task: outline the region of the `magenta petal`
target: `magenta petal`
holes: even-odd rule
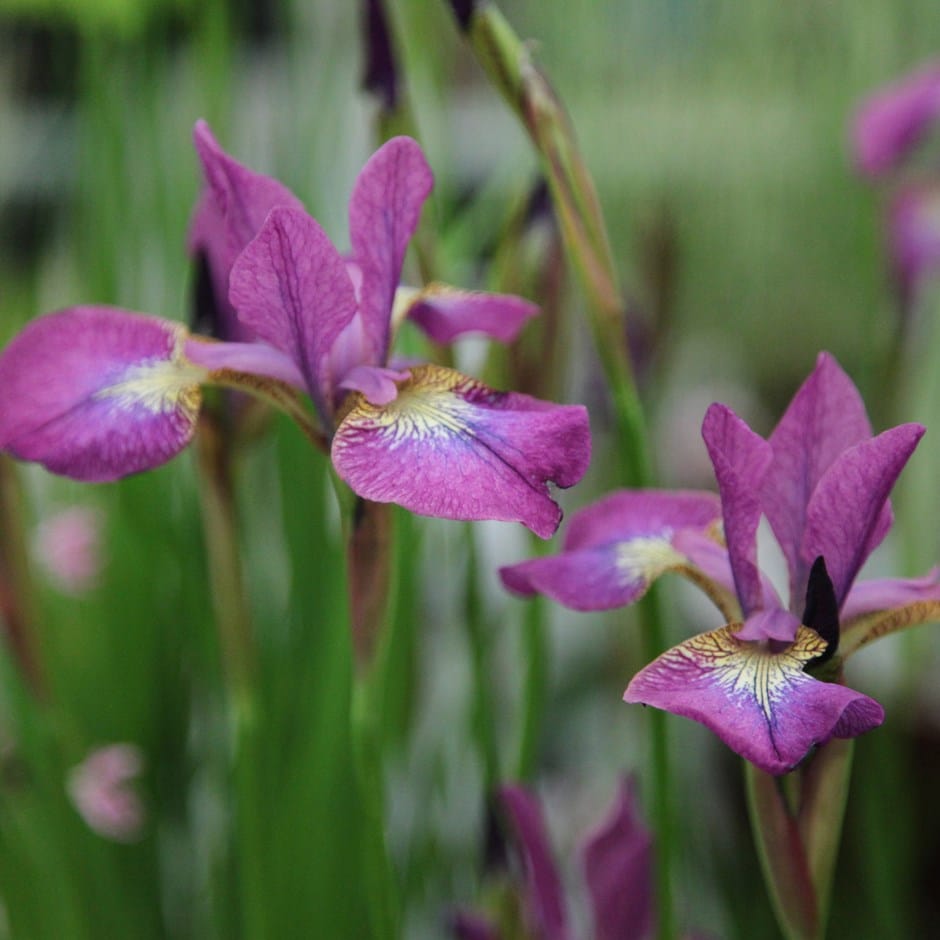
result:
[[[514,340],[526,322],[540,312],[537,306],[517,296],[461,290],[436,283],[420,291],[405,315],[415,323],[436,343],[447,345],[462,335],[480,333],[504,343]]]
[[[761,578],[756,559],[756,533],[761,513],[760,491],[772,458],[771,447],[728,407],[713,403],[706,413],[701,431],[716,473],[723,510],[725,536],[737,593],[745,616],[762,604]]]
[[[902,607],[922,601],[940,601],[940,566],[918,578],[904,579],[896,578],[872,579],[856,583],[851,589],[840,612],[840,617],[843,622],[848,622],[854,618],[878,611]]]
[[[803,671],[804,665],[824,651],[825,643],[812,631],[800,627],[795,644],[778,653],[771,652],[765,645],[738,640],[732,626],[691,638],[664,653],[634,677],[624,695],[625,701],[651,705],[704,724],[735,752],[768,773],[780,775],[794,768],[812,748],[834,737],[853,737],[877,726],[883,721],[883,710],[877,702],[844,686],[815,680]]]
[[[345,263],[317,222],[304,212],[296,209],[278,208],[271,211],[261,230],[236,260],[230,277],[230,298],[240,317],[260,338],[290,355],[305,378],[308,390],[325,420],[332,414],[333,384],[338,377],[330,375],[329,354],[334,342],[356,313],[355,296]]]
[[[303,211],[303,204],[283,184],[272,178],[250,170],[223,151],[214,138],[205,121],[196,122],[193,134],[194,143],[203,168],[208,190],[196,212],[189,237],[191,249],[201,247],[207,248],[213,263],[220,262],[219,269],[227,273],[239,252],[256,236],[270,211],[279,205]]]
[[[177,454],[192,438],[200,402],[200,384],[206,373],[181,357],[185,331],[180,324],[109,307],[76,307],[32,321],[9,345],[0,358],[0,386],[3,390],[3,408],[0,412],[0,448],[22,459],[40,462],[51,471],[85,481],[110,480],[159,465]]]
[[[300,390],[305,390],[306,382],[292,358],[271,346],[261,343],[213,342],[191,337],[185,341],[184,350],[187,359],[212,371],[229,370],[270,377],[287,383]]]
[[[339,384],[339,388],[358,391],[373,405],[387,405],[396,398],[398,393],[398,384],[407,380],[410,376],[410,371],[370,366],[354,366],[345,376]]]
[[[763,508],[787,560],[790,576],[791,596],[801,600],[805,594],[808,566],[799,554],[809,501],[821,477],[837,457],[848,448],[870,437],[872,433],[863,402],[854,385],[830,354],[820,353],[814,370],[797,392],[769,439],[773,452],[773,460],[764,482],[762,497]]]
[[[560,878],[554,862],[544,821],[537,800],[520,786],[506,786],[499,791],[500,800],[515,833],[525,868],[527,883],[528,906],[533,934],[543,940],[562,940],[567,936],[565,907]]]
[[[642,940],[653,935],[652,835],[642,822],[637,808],[634,781],[624,781],[620,786],[617,799],[608,818],[586,841],[582,851],[585,877],[591,901],[595,940]]]
[[[772,640],[778,642],[793,643],[801,623],[790,611],[779,608],[758,611],[750,616],[735,634],[737,640],[758,641]]]
[[[382,365],[386,358],[389,344],[392,307],[407,246],[417,226],[423,204],[433,186],[433,177],[419,145],[408,137],[397,137],[387,142],[370,158],[359,175],[349,205],[350,235],[354,260],[361,270],[362,278],[359,300],[365,335],[369,345],[367,365]]]
[[[617,492],[576,513],[568,526],[564,551],[559,555],[534,559],[501,569],[500,573],[506,588],[523,595],[542,593],[571,608],[582,611],[607,609],[632,603],[645,593],[650,583],[663,573],[682,564],[684,558],[672,548],[671,539],[676,528],[692,526],[704,527],[714,521],[721,511],[715,495],[707,493],[641,490]]]
[[[907,158],[911,150],[920,143],[940,115],[940,63],[932,63],[925,67],[887,87],[864,102],[856,117],[854,131],[856,158],[860,170],[870,176],[878,176],[891,170]]]
[[[907,305],[916,302],[923,286],[940,276],[940,187],[906,189],[893,198],[889,212],[889,245],[893,275],[898,286],[902,300]]]
[[[565,488],[580,480],[590,459],[590,437],[586,410],[580,406],[559,406],[519,394],[497,392],[452,370],[426,365],[412,368],[411,379],[400,386],[397,398],[386,406],[374,406],[358,394],[334,435],[331,458],[341,478],[360,496],[379,502],[395,502],[417,513],[451,519],[520,521],[543,538],[554,534],[562,512],[549,495],[548,482]]]
[[[888,496],[898,476],[926,430],[918,424],[906,424],[888,430],[847,450],[828,469],[817,486],[808,506],[806,527],[801,552],[804,562],[808,564],[819,555],[823,555],[839,605],[843,602],[861,566],[884,537],[891,523]]]

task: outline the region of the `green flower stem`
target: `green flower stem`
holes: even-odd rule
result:
[[[253,696],[255,653],[242,577],[235,498],[231,473],[230,452],[227,439],[215,416],[206,408],[200,417],[197,434],[197,458],[199,470],[199,489],[208,561],[211,597],[229,693],[234,697],[236,708],[251,710]]]
[[[545,601],[540,595],[528,601],[525,611],[523,625],[523,646],[526,668],[522,705],[523,710],[516,769],[516,777],[522,781],[531,780],[535,773],[542,728],[542,720],[547,694],[549,670],[549,647],[546,634],[545,613]]]
[[[824,934],[849,782],[854,744],[851,740],[833,739],[817,751],[805,766],[779,779],[745,763],[749,812],[762,869],[779,926],[788,940],[819,940]]]
[[[525,128],[541,158],[559,222],[566,252],[588,301],[589,324],[612,398],[617,430],[617,451],[621,480],[629,486],[648,486],[653,478],[644,418],[627,351],[624,308],[603,217],[593,183],[579,150],[568,116],[548,81],[532,61],[528,49],[492,2],[476,3],[461,24],[470,45],[487,74]],[[662,715],[652,718],[651,790],[654,794],[653,823],[657,836],[656,873],[659,938],[674,936],[671,883],[674,826],[666,723]],[[639,608],[646,653],[651,659],[665,648],[662,618],[656,592],[647,595]]]
[[[472,727],[483,766],[485,791],[489,795],[501,781],[499,756],[492,703],[489,630],[480,593],[478,574],[478,557],[473,528],[469,525],[463,525],[467,563],[465,579],[465,620],[470,651],[473,680],[473,696]]]
[[[365,501],[353,493],[332,471],[331,478],[340,508],[346,555],[350,623],[356,666],[351,715],[353,758],[362,813],[362,871],[372,937],[376,940],[396,940],[400,931],[399,893],[385,835],[385,778],[382,757],[384,750],[379,716],[382,695],[385,685],[381,666],[389,657],[375,654],[381,651],[391,604],[393,538],[391,506]]]
[[[745,762],[746,787],[750,817],[762,870],[779,926],[788,940],[811,940],[818,937],[819,919],[815,895],[802,841],[795,817],[782,790],[782,781]]]
[[[262,810],[266,799],[260,778],[261,766],[260,750],[262,726],[256,689],[256,653],[242,576],[238,534],[237,513],[232,477],[230,442],[216,414],[208,408],[201,413],[196,441],[200,498],[209,572],[210,592],[235,734],[234,775],[239,890],[241,898],[241,916],[246,940],[263,940],[268,936],[263,871],[265,854]]]
[[[30,564],[21,514],[22,496],[16,469],[12,460],[5,455],[0,454],[0,620],[8,646],[26,684],[37,697],[44,698],[46,689],[39,653]]]

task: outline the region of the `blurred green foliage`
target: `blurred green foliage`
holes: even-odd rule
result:
[[[263,438],[237,455],[236,484],[244,574],[256,638],[259,695],[249,750],[235,757],[210,598],[192,453],[153,473],[106,487],[79,487],[26,467],[18,472],[27,532],[60,505],[92,502],[108,520],[101,584],[81,599],[62,595],[36,571],[39,637],[52,700],[39,708],[6,659],[0,707],[0,938],[366,936],[361,863],[366,838],[349,721],[353,693],[341,544],[326,467],[292,428],[273,420]],[[763,431],[823,347],[833,351],[859,382],[879,425],[908,416],[937,424],[940,402],[915,401],[918,415],[901,414],[905,396],[884,383],[898,321],[884,272],[877,197],[853,175],[846,131],[859,97],[937,52],[940,28],[934,0],[734,3],[717,0],[505,0],[503,11],[534,45],[573,120],[596,180],[635,323],[647,340],[644,387],[665,478],[704,486],[670,435],[675,426],[698,448],[697,428],[678,425],[677,402],[703,413],[716,386]],[[196,117],[207,117],[229,152],[292,186],[342,247],[350,183],[374,142],[374,104],[360,90],[358,9],[347,3],[99,0],[0,0],[0,343],[41,312],[79,302],[109,303],[185,320],[191,279],[184,236],[200,183],[189,136]],[[481,882],[483,762],[473,724],[473,655],[483,652],[502,774],[510,774],[519,730],[525,607],[496,590],[492,570],[529,550],[507,527],[476,536],[481,646],[465,628],[467,547],[457,524],[399,519],[399,593],[376,708],[389,767],[390,838],[410,937],[438,937],[449,904],[473,904]],[[934,694],[940,647],[931,636],[895,639],[896,657],[870,661],[863,675],[890,712],[886,728],[860,741],[831,937],[927,936],[940,917],[930,875],[940,852],[940,832],[931,806],[940,776],[940,719]],[[535,159],[463,46],[445,3],[411,0],[393,6],[408,95],[438,182],[431,217],[442,279],[486,284],[502,233],[535,181]],[[642,718],[618,702],[639,655],[623,616],[551,616],[546,703],[535,763],[564,846],[606,802],[617,773],[643,765]],[[700,728],[675,721],[684,840],[679,897],[682,923],[741,940],[775,935],[746,829],[738,767]],[[146,756],[141,784],[149,815],[141,842],[113,845],[88,830],[65,795],[67,772],[96,745],[134,741]],[[571,509],[614,482],[604,468],[605,407],[574,291],[563,293],[566,362],[553,394],[590,403],[600,456],[587,484],[564,497]],[[937,555],[935,472],[922,471],[895,555],[920,531],[914,574]],[[905,351],[904,374],[921,375],[934,367],[922,346]],[[675,605],[671,639],[690,632],[689,606]],[[243,789],[238,761],[251,761],[255,776]],[[246,906],[264,910],[255,932]],[[926,526],[915,507],[932,507]]]

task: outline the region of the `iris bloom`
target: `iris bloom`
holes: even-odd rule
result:
[[[640,818],[632,782],[623,782],[607,818],[584,840],[580,851],[583,882],[586,887],[596,940],[640,940],[652,936],[653,924],[652,859],[652,837]],[[504,787],[500,792],[500,802],[519,852],[525,877],[523,896],[525,905],[524,915],[529,934],[542,940],[564,940],[572,935],[561,877],[553,855],[540,806],[536,798],[524,788],[516,785]],[[460,913],[453,919],[454,934],[462,940],[498,940],[503,934],[485,919],[474,914]]]
[[[924,289],[935,281],[940,273],[940,186],[918,186],[903,189],[892,198],[888,220],[888,241],[893,277],[903,304],[907,308],[918,301]]]
[[[308,394],[337,472],[359,496],[446,518],[520,521],[544,538],[554,533],[562,512],[549,495],[548,482],[567,488],[583,476],[591,449],[585,408],[553,405],[521,394],[498,392],[449,368],[389,361],[390,344],[400,320],[408,315],[439,343],[473,331],[510,340],[536,308],[518,298],[458,291],[440,286],[399,291],[399,280],[406,249],[433,181],[420,147],[407,137],[390,140],[367,163],[355,183],[349,207],[351,254],[344,258],[294,196],[277,181],[247,169],[221,150],[204,123],[199,123],[194,136],[207,183],[190,232],[190,249],[205,258],[219,312],[219,343],[192,336],[179,323],[104,306],[75,307],[37,319],[13,340],[0,358],[4,405],[0,418],[0,448],[22,459],[38,461],[54,472],[89,481],[109,480],[159,465],[183,449],[194,434],[203,383],[225,384],[266,394],[290,409],[290,386]]]
[[[854,737],[882,723],[884,711],[876,701],[841,684],[841,663],[857,647],[891,630],[938,618],[940,583],[936,570],[919,580],[885,579],[854,584],[858,571],[892,526],[889,492],[925,430],[917,424],[900,425],[874,437],[858,391],[832,357],[824,352],[767,441],[724,405],[710,406],[702,432],[717,478],[721,504],[709,493],[619,492],[573,516],[562,555],[523,562],[501,571],[505,586],[523,595],[543,593],[579,610],[605,609],[634,601],[666,570],[683,573],[708,592],[728,623],[678,644],[639,672],[627,687],[624,700],[652,705],[704,723],[735,751],[768,773],[783,774],[797,765],[815,747],[834,737]],[[757,564],[756,531],[762,514],[766,517],[787,561],[790,603],[785,606]]]

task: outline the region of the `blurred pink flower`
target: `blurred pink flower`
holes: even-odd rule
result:
[[[144,808],[140,797],[130,786],[132,780],[142,772],[143,756],[135,745],[127,743],[116,743],[96,749],[70,772],[67,783],[67,791],[78,812],[93,831],[106,838],[120,842],[132,842],[139,838],[144,820]]]
[[[74,506],[58,512],[41,523],[35,532],[34,549],[38,560],[50,579],[63,592],[74,595],[83,594],[97,584],[102,565],[101,534],[102,520],[99,512],[87,506]]]

